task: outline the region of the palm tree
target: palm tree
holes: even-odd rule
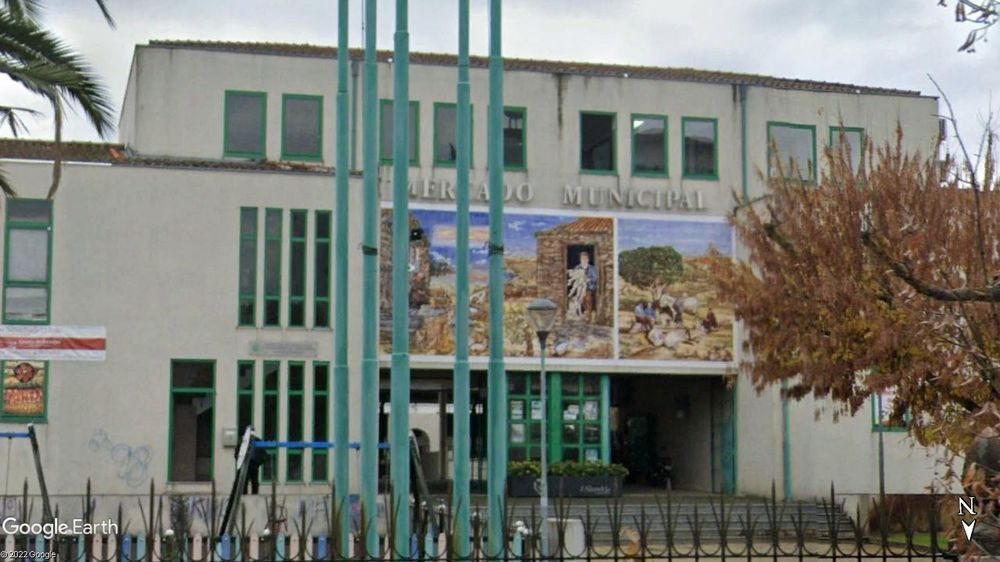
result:
[[[42,0],[0,0],[0,72],[33,93],[47,100],[53,108],[55,152],[52,179],[48,197],[52,198],[58,189],[61,173],[61,133],[65,103],[70,102],[79,106],[100,136],[105,137],[112,129],[113,110],[108,91],[100,82],[84,59],[52,33],[40,26],[38,19],[42,11]],[[36,115],[36,110],[0,104],[0,128],[7,127],[15,138],[25,131],[22,115]],[[0,190],[12,197],[16,193],[5,174],[0,169]],[[95,0],[110,27],[115,27],[104,0]]]

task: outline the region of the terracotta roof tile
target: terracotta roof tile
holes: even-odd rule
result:
[[[571,222],[562,224],[543,231],[537,232],[535,236],[542,235],[575,234],[610,234],[613,230],[613,222],[611,218],[591,217],[583,217]]]
[[[922,95],[918,91],[856,85],[852,84],[783,78],[745,73],[706,70],[683,67],[657,67],[511,58],[504,58],[505,70],[593,76],[624,77],[719,84],[732,84],[796,90],[836,93],[904,96],[913,97]],[[338,50],[334,47],[302,44],[247,42],[227,42],[184,40],[154,40],[149,42],[149,46],[156,47],[216,51],[265,55],[335,58]],[[409,56],[412,64],[455,66],[458,58],[453,54],[413,52]],[[488,57],[472,56],[469,64],[476,69],[488,67]],[[392,51],[378,51],[378,61],[389,62],[393,56]],[[362,49],[350,49],[350,58],[357,60],[363,59],[364,54]]]

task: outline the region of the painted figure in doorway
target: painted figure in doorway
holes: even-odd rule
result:
[[[596,310],[596,296],[599,279],[597,269],[590,261],[590,255],[588,251],[581,251],[579,255],[579,263],[568,271],[568,296],[567,319],[579,319],[589,323],[593,323]]]

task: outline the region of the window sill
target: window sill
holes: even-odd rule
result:
[[[613,176],[619,176],[617,170],[597,170],[581,169],[580,172],[581,175],[590,175]]]
[[[681,177],[686,180],[707,181],[719,181],[719,177],[716,173],[716,175],[685,175]]]
[[[655,172],[644,172],[632,171],[632,177],[642,178],[665,179],[669,179],[670,177],[668,172],[659,173]]]

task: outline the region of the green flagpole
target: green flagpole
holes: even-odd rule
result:
[[[348,337],[347,307],[348,303],[348,222],[349,157],[348,132],[349,117],[348,102],[348,0],[338,0],[338,67],[336,141],[336,209],[337,213],[335,251],[336,256],[335,299],[335,319],[334,414],[334,464],[335,500],[338,511],[338,543],[341,556],[347,556],[349,528],[349,464],[348,460],[349,410],[348,369],[347,365]]]
[[[363,112],[364,223],[363,228],[363,343],[361,405],[361,503],[364,511],[366,535],[365,544],[368,557],[375,557],[379,547],[377,528],[378,444],[378,400],[379,384],[378,341],[379,319],[378,300],[379,188],[377,174],[377,67],[376,34],[377,0],[365,0],[365,46]]]
[[[455,555],[461,559],[470,557],[470,390],[468,353],[469,311],[469,184],[471,115],[470,109],[469,60],[469,0],[459,0],[459,31],[457,96],[456,229],[456,265],[455,364],[453,376],[454,478],[452,503],[455,520]]]
[[[393,163],[392,298],[392,329],[391,404],[390,478],[392,483],[392,510],[388,515],[394,519],[394,557],[410,557],[410,520],[409,503],[410,475],[409,430],[410,376],[409,351],[409,206],[408,177],[409,155],[409,63],[408,0],[396,0],[396,29],[394,39]]]
[[[504,307],[503,208],[504,189],[503,180],[503,65],[501,51],[501,0],[490,0],[488,162],[489,174],[489,320],[488,413],[488,527],[489,557],[503,559],[505,551],[505,534],[503,526],[507,449],[507,418],[506,399],[507,389],[504,362]]]

